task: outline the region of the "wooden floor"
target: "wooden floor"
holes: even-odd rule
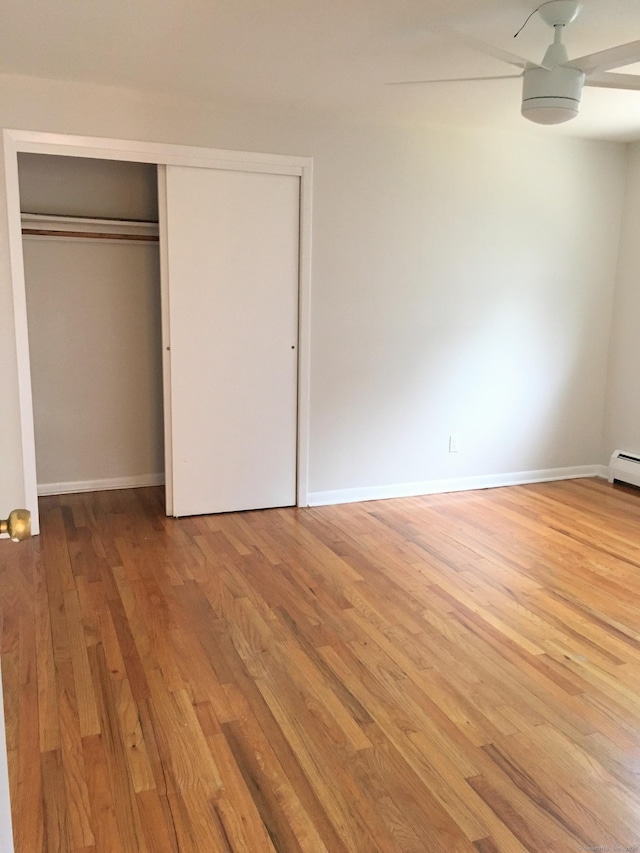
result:
[[[44,498],[41,537],[16,545],[1,541],[2,670],[15,844],[19,853],[41,851],[243,851],[420,851],[573,851],[593,847],[633,850],[640,844],[640,493],[586,480],[302,510],[289,509],[175,520],[164,518],[160,488]]]

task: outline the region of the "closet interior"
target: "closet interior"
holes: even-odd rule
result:
[[[158,224],[157,167],[153,164],[35,154],[19,154],[19,175],[38,486],[39,495],[162,484],[164,473],[160,275]]]

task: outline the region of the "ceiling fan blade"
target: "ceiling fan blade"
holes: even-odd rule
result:
[[[517,79],[522,77],[522,74],[516,74],[512,75],[487,76],[479,77],[440,78],[421,80],[397,81],[392,81],[385,84],[387,85],[414,85],[438,83],[470,82],[477,81],[499,80],[506,79]]]
[[[474,37],[447,26],[442,25],[432,30],[451,37],[472,49],[499,60],[522,69],[535,64],[517,55],[487,43]]]
[[[592,72],[602,72],[632,64],[640,61],[640,40],[638,40],[571,60],[565,64],[571,67],[576,68],[588,74]]]
[[[603,72],[592,74],[585,80],[585,85],[596,87],[640,91],[640,76],[629,74],[623,74],[608,72]]]

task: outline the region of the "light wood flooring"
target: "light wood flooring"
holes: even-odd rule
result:
[[[0,541],[1,657],[15,845],[18,853],[45,851],[198,851],[312,851],[410,851],[432,853],[459,851],[575,851],[592,847],[620,850],[640,845],[640,493],[592,479],[302,510],[286,509],[175,520],[164,518],[161,488],[42,498],[42,536],[19,545]]]

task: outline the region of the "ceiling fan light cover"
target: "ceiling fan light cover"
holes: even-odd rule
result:
[[[530,101],[523,103],[522,110],[522,116],[535,123],[546,125],[551,125],[563,123],[577,117],[579,110],[579,102],[561,98],[543,98],[536,101]]]
[[[559,124],[573,119],[578,113],[585,76],[580,70],[564,66],[557,66],[549,70],[542,68],[530,68],[525,71],[523,85],[522,115],[529,120],[541,124]]]

